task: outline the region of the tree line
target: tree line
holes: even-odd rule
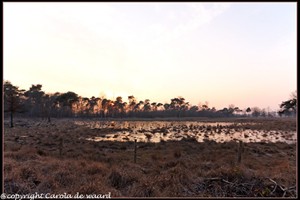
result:
[[[263,116],[273,116],[273,114],[257,107],[251,108],[249,107],[243,110],[238,107],[231,105],[222,109],[218,110],[214,107],[210,108],[207,103],[202,105],[191,105],[182,97],[176,97],[171,99],[169,103],[151,102],[148,98],[143,101],[139,101],[132,95],[128,97],[127,102],[123,100],[123,98],[119,96],[114,100],[92,96],[91,98],[83,97],[73,92],[69,91],[65,93],[61,93],[57,92],[52,94],[43,92],[41,84],[32,85],[27,91],[18,87],[13,85],[10,81],[4,81],[4,105],[5,117],[11,116],[11,126],[13,126],[13,117],[15,114],[27,117],[39,117],[46,118],[50,122],[53,117],[57,118],[68,117],[95,117],[104,119],[109,118],[153,118],[158,117],[162,118],[173,117],[224,117],[247,116],[252,116],[256,117]],[[280,105],[279,115],[290,115],[296,112],[296,95],[294,95],[292,99],[284,102]]]

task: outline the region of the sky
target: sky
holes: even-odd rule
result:
[[[226,2],[220,3],[185,3],[181,2],[173,3],[102,3],[98,2],[88,3],[66,3],[42,2],[38,3],[4,2],[3,10],[3,79],[11,81],[15,85],[27,90],[34,84],[42,84],[42,89],[47,93],[72,91],[83,97],[106,97],[111,99],[121,95],[126,102],[129,95],[134,95],[138,101],[148,99],[152,102],[170,103],[170,99],[180,96],[192,105],[198,105],[207,102],[209,107],[221,109],[232,104],[242,109],[249,107],[257,107],[278,110],[281,102],[287,100],[297,88],[296,29],[297,3],[230,3]]]

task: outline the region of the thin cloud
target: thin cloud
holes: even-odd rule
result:
[[[182,5],[183,9],[177,12],[173,10],[166,12],[165,17],[167,22],[174,25],[173,27],[165,28],[164,24],[160,23],[154,24],[149,27],[156,33],[161,33],[159,37],[154,40],[158,43],[169,42],[180,37],[186,33],[196,30],[202,26],[210,23],[217,17],[227,11],[230,7],[230,3],[216,3],[211,5],[204,3],[195,3],[191,4],[186,4]],[[164,12],[163,7],[159,11]],[[174,22],[179,22],[175,24]],[[156,35],[158,34],[153,34]]]

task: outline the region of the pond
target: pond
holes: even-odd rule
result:
[[[193,138],[202,143],[205,140],[212,140],[221,143],[234,140],[237,141],[242,141],[247,143],[252,142],[270,142],[274,143],[276,142],[297,143],[297,131],[273,130],[259,130],[255,129],[255,123],[217,122],[169,121],[112,121],[108,122],[86,121],[75,121],[75,124],[79,125],[83,125],[91,128],[100,130],[105,129],[113,130],[104,134],[100,132],[98,136],[86,138],[87,140],[96,141],[112,141],[125,142],[137,140],[137,142],[150,142],[157,143],[162,141],[177,140],[181,140],[185,138]],[[251,128],[245,128],[245,125],[252,125]]]

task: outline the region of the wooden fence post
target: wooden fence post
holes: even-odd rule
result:
[[[238,152],[237,163],[240,164],[241,163],[243,148],[243,143],[240,139],[238,147]]]
[[[134,163],[136,163],[136,153],[137,149],[136,144],[137,140],[135,138],[134,143]]]

